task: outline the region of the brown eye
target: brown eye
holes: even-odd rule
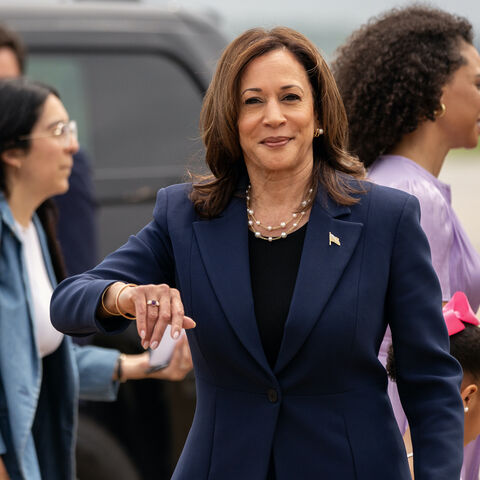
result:
[[[257,97],[252,97],[245,100],[245,104],[253,104],[260,103],[260,99]]]
[[[52,133],[56,136],[62,136],[65,134],[66,128],[66,124],[62,123],[59,123],[55,128]]]
[[[284,98],[284,100],[291,101],[293,101],[300,100],[300,96],[296,94],[290,93],[291,94],[287,94]]]

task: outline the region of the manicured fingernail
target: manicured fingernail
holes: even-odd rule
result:
[[[150,348],[154,350],[157,348],[159,343],[157,342],[159,341],[155,341],[151,343]]]
[[[193,328],[196,327],[196,322],[192,320],[193,322]]]
[[[146,341],[142,344],[144,345],[142,345],[145,350],[148,348],[149,344],[149,343],[150,342]]]
[[[173,337],[174,339],[178,339],[178,338],[180,334],[180,333],[178,330],[174,332]]]
[[[146,334],[145,330],[141,330],[140,335],[140,336],[142,340],[144,339]]]

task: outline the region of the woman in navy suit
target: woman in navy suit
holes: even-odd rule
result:
[[[459,391],[461,368],[449,354],[448,337],[442,316],[440,288],[432,267],[428,245],[419,223],[419,202],[409,194],[364,182],[362,165],[346,152],[347,126],[344,108],[331,73],[317,49],[303,35],[284,27],[268,31],[253,28],[231,42],[222,56],[204,102],[201,120],[207,163],[212,173],[192,184],[170,186],[159,191],[152,222],[92,271],[64,281],[56,290],[52,304],[52,321],[57,328],[68,334],[115,333],[124,329],[134,317],[144,346],[156,348],[167,324],[171,324],[173,337],[186,327],[194,361],[197,385],[197,409],[187,442],[174,474],[174,479],[245,480],[286,479],[405,480],[410,478],[405,450],[386,391],[387,375],[377,356],[387,325],[391,327],[397,363],[397,382],[410,424],[416,455],[416,480],[451,480],[459,477],[462,460],[463,412]]]

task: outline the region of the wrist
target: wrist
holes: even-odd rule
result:
[[[111,316],[120,316],[120,314],[117,310],[115,305],[115,301],[117,297],[119,290],[126,284],[122,282],[115,282],[111,284],[103,291],[101,299],[101,303],[104,313],[105,313]]]
[[[131,320],[135,320],[135,316],[128,311],[129,310],[128,306],[130,297],[125,300],[125,291],[132,287],[136,287],[138,285],[122,282],[116,282],[109,285],[104,291],[101,298],[101,303],[104,314],[111,316],[123,316],[123,317]]]
[[[115,370],[115,374],[116,380],[122,383],[126,382],[127,379],[125,373],[125,361],[126,355],[122,353],[118,357]]]
[[[104,313],[110,316],[119,316],[120,314],[115,310],[114,309],[114,303],[113,301],[113,306],[112,308],[111,294],[111,290],[115,284],[110,284],[103,292],[101,298],[101,305]]]
[[[122,363],[122,375],[123,381],[141,379],[146,377],[146,373],[145,373],[149,366],[149,356],[148,352],[136,355],[127,355],[123,354]]]

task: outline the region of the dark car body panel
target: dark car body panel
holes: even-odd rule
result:
[[[71,117],[77,120],[81,145],[93,158],[93,175],[98,213],[101,257],[113,250],[150,220],[157,189],[185,178],[188,166],[197,171],[202,169],[203,150],[198,128],[198,121],[203,95],[207,88],[217,60],[226,43],[224,37],[211,18],[179,10],[164,9],[135,4],[115,4],[105,3],[5,6],[0,3],[0,21],[20,33],[28,47],[27,75],[53,85],[58,89]]]

